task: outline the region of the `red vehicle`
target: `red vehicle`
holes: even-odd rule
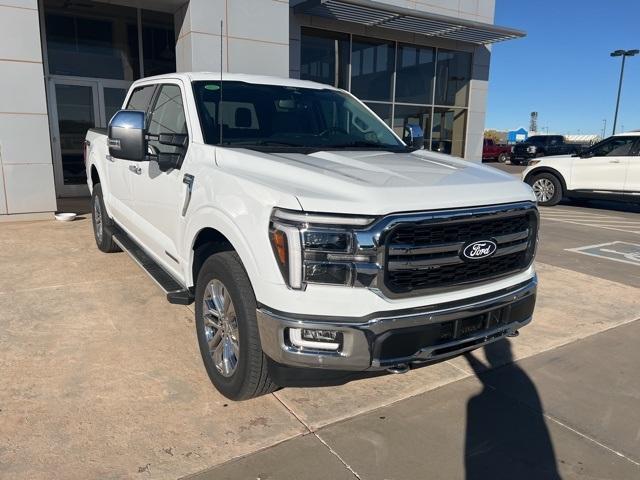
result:
[[[493,139],[485,138],[484,140],[483,149],[482,160],[495,160],[501,163],[505,163],[509,159],[511,155],[511,147],[508,145],[502,145],[495,143]]]

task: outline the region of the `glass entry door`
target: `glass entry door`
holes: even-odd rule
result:
[[[49,82],[50,116],[56,188],[58,196],[80,196],[88,194],[84,161],[84,141],[87,130],[95,127],[106,128],[111,117],[120,107],[126,94],[129,82],[69,79],[56,79]]]

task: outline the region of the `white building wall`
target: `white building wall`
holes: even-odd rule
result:
[[[176,13],[176,31],[178,39],[176,47],[177,71],[220,71],[220,20],[224,21],[222,36],[222,67],[224,72],[260,74],[287,77],[289,69],[289,37],[288,33],[289,5],[288,0],[191,0]]]
[[[37,0],[0,0],[0,215],[56,211],[56,202],[42,58]]]

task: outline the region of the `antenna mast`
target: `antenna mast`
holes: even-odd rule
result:
[[[219,123],[219,144],[222,145],[223,137],[223,129],[222,106],[222,89],[223,79],[222,75],[223,67],[223,19],[220,22],[220,78],[219,101],[218,111]]]

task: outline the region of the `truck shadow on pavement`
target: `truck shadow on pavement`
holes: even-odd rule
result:
[[[470,352],[464,355],[482,385],[482,391],[469,399],[467,404],[465,450],[464,455],[466,480],[505,479],[542,479],[549,480],[560,479],[554,448],[545,420],[542,403],[534,384],[525,371],[514,363],[509,340],[502,340],[485,346],[488,366]],[[511,392],[503,392],[496,388],[493,380],[499,378],[501,385],[509,385]],[[493,370],[489,369],[502,365],[506,366]]]

